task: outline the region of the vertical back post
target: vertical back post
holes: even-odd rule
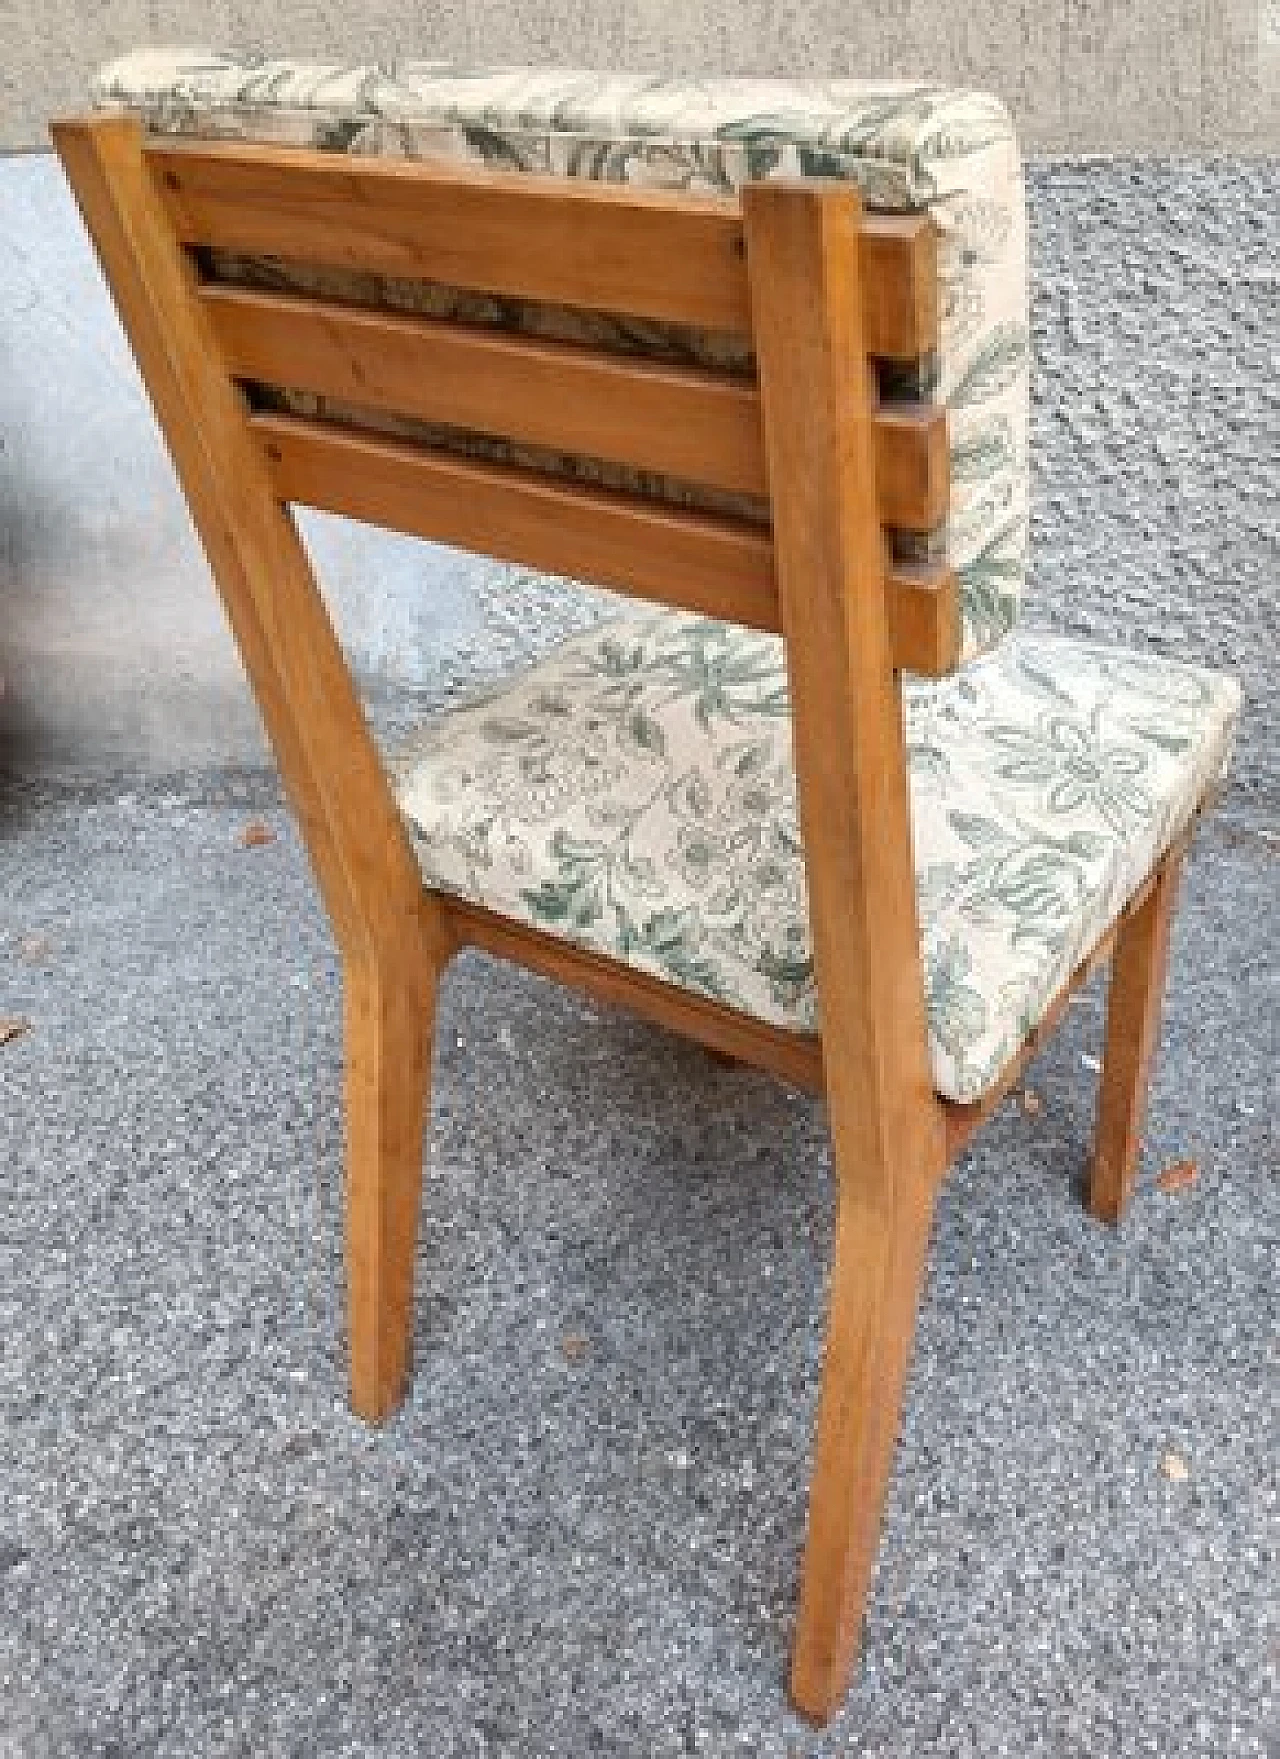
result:
[[[804,841],[827,1099],[837,1181],[837,1211],[827,1339],[792,1685],[797,1706],[819,1721],[831,1714],[847,1684],[877,1543],[932,1213],[932,1191],[945,1159],[941,1113],[930,1075],[910,827],[900,683],[892,668],[886,607],[886,548],[877,510],[869,371],[865,355],[858,253],[860,202],[846,186],[778,183],[751,184],[742,192],[756,350],[759,365],[781,614],[790,681],[801,833]]]
[[[449,948],[442,916],[422,899],[420,875],[342,653],[291,514],[276,495],[196,289],[192,272],[152,177],[138,120],[107,116],[55,125],[53,136],[123,321],[234,632],[343,955],[347,1034],[347,1166],[348,1282],[353,1403],[362,1416],[381,1418],[399,1401],[408,1357],[426,1077],[436,976]]]

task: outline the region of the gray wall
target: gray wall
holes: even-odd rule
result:
[[[1236,775],[1241,795],[1280,807],[1275,683],[1280,576],[1280,159],[1092,159],[1034,160],[1029,167],[1035,360],[1032,578],[1026,613],[1035,622],[1137,642],[1237,670],[1250,695]],[[0,668],[9,684],[0,706],[0,766],[84,773],[159,772],[262,759],[256,715],[131,362],[55,160],[45,156],[0,160],[0,598]],[[342,634],[384,728],[431,697],[502,669],[556,638],[595,606],[534,576],[317,517],[306,524]]]
[[[1033,157],[1029,170],[1036,356],[1032,621],[1151,644],[1237,669],[1250,695],[1236,778],[1241,797],[1280,803],[1273,675],[1280,587],[1280,284],[1280,160],[1255,149],[1277,144],[1280,0],[980,0],[945,8],[936,1],[736,0],[694,10],[646,0],[606,8],[586,0],[437,5],[428,36],[407,0],[391,0],[367,26],[335,0],[287,0],[274,39],[300,51],[387,57],[398,52],[684,68],[918,70],[991,87],[1009,99],[1030,146],[1176,147],[1184,156]],[[262,761],[258,720],[119,330],[56,163],[47,155],[0,155],[0,675],[0,767],[110,776]],[[341,632],[384,730],[414,707],[520,660],[599,608],[537,577],[318,517],[305,522]],[[90,66],[132,42],[201,38],[254,44],[262,8],[228,0],[215,9],[186,0],[0,0],[0,139],[37,142],[47,113],[79,103]]]
[[[440,0],[427,9],[416,0],[282,0],[270,7],[243,0],[0,0],[0,147],[40,143],[49,114],[77,107],[95,64],[138,43],[190,42],[369,60],[411,55],[492,61],[631,66],[646,70],[849,72],[931,76],[997,90],[1009,101],[1028,147],[1037,150],[1274,150],[1280,147],[1280,8],[1275,0],[712,0],[699,5],[646,0]]]

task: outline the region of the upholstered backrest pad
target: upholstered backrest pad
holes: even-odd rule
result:
[[[464,71],[425,61],[388,68],[331,66],[148,49],[111,64],[94,81],[98,106],[133,110],[155,132],[264,141],[357,153],[477,161],[504,169],[721,192],[769,175],[836,177],[856,183],[869,207],[930,212],[939,226],[943,313],[940,355],[925,391],[944,400],[949,412],[953,500],[946,530],[934,540],[960,575],[967,654],[991,644],[1013,624],[1024,580],[1028,518],[1027,409],[1028,357],[1025,218],[1020,159],[1007,112],[991,97],[920,83],[723,78],[688,80],[561,70]],[[671,341],[631,324],[624,344],[663,351]],[[274,281],[291,278],[286,265],[256,265]],[[723,359],[723,339],[707,337],[705,350]],[[436,288],[423,294],[436,308],[447,294]],[[398,303],[414,302],[403,287],[391,290]],[[542,323],[536,314],[518,314],[510,321]]]

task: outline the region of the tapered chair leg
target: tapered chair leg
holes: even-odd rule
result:
[[[792,1662],[791,1694],[796,1707],[813,1722],[825,1722],[842,1701],[856,1657],[868,1589],[873,1572],[911,1353],[932,1218],[932,1180],[901,1180],[890,1213],[880,1213],[848,1192],[838,1202],[827,1333],[798,1621]]]
[[[427,967],[390,970],[348,959],[343,969],[346,1050],[346,1184],[348,1309],[351,1393],[354,1410],[368,1421],[380,1421],[394,1410],[403,1396],[412,1340],[414,1263],[421,1189],[438,971]]]
[[[1114,1223],[1120,1220],[1131,1194],[1138,1159],[1150,1071],[1159,1039],[1161,1008],[1167,970],[1169,939],[1181,868],[1182,848],[1173,849],[1164,857],[1151,890],[1141,906],[1122,923],[1112,959],[1098,1116],[1089,1182],[1089,1208],[1096,1217]]]

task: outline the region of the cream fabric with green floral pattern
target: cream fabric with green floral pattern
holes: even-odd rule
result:
[[[886,375],[888,393],[938,395],[950,416],[952,506],[942,539],[902,533],[899,554],[944,553],[959,573],[967,654],[1002,636],[1014,621],[1023,584],[1028,522],[1028,336],[1024,199],[1019,155],[1007,113],[994,97],[921,82],[662,77],[551,69],[459,70],[434,62],[344,67],[177,50],[141,50],[102,70],[93,89],[98,105],[134,110],[154,131],[306,145],[342,152],[465,160],[567,176],[712,191],[735,190],[745,179],[779,175],[817,175],[852,180],[873,208],[928,211],[938,222],[944,307],[940,357],[923,384],[909,374]],[[546,327],[545,311],[397,285],[388,291],[396,303],[435,311],[445,305],[473,317],[525,327]],[[616,325],[613,340],[627,348],[724,360],[725,340],[628,322]],[[375,285],[344,286],[275,261],[237,267],[251,279],[377,297]],[[586,333],[600,341],[600,319]]]
[[[427,725],[393,765],[399,799],[427,882],[800,1033],[815,1030],[816,1007],[782,647],[778,639],[688,615],[659,613],[611,624],[573,641],[516,681]],[[990,1086],[1083,955],[1099,940],[1227,763],[1241,696],[1232,679],[1150,656],[1048,636],[1015,635],[941,686],[909,686],[906,701],[914,835],[934,1081],[944,1096],[970,1101]]]

